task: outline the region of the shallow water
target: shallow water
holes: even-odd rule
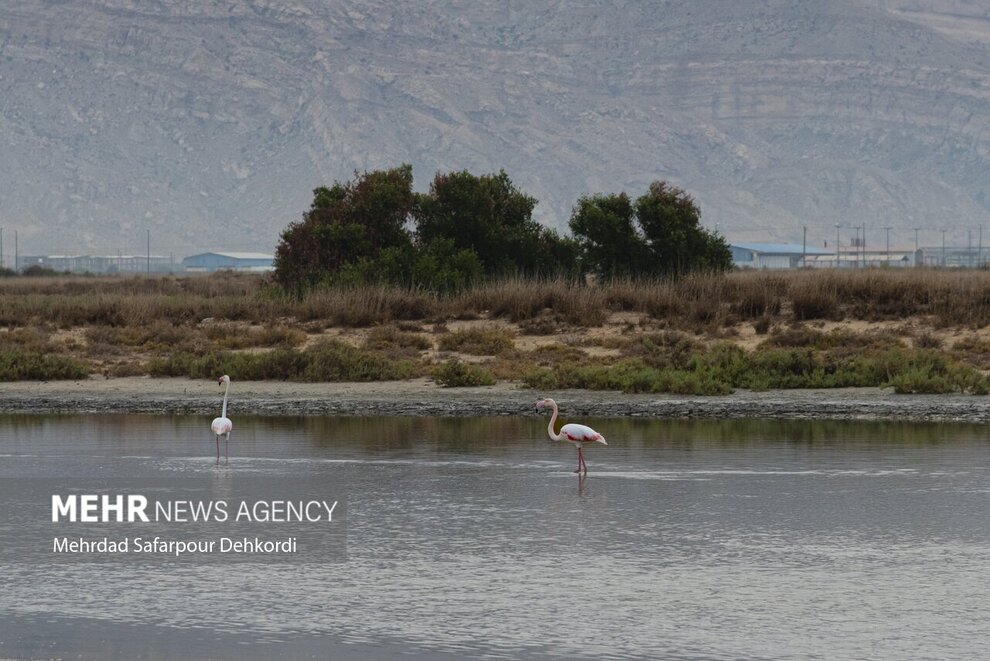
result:
[[[589,476],[578,479],[574,448],[545,441],[545,423],[535,418],[237,418],[229,463],[217,466],[206,416],[0,416],[0,479],[160,478],[214,475],[238,478],[320,479],[347,498],[347,559],[299,564],[262,563],[149,565],[11,562],[4,567],[0,603],[0,657],[163,658],[328,658],[533,658],[556,657],[708,659],[763,658],[983,658],[990,636],[990,434],[984,426],[825,422],[590,420],[609,440],[609,446],[588,448]]]

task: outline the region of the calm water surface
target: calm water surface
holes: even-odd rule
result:
[[[0,479],[105,477],[152,478],[217,474],[285,479],[318,476],[347,498],[347,559],[328,563],[146,566],[84,563],[7,563],[0,588],[0,658],[268,658],[522,658],[779,659],[812,658],[985,658],[990,641],[990,431],[981,426],[821,422],[691,422],[591,420],[611,445],[588,449],[589,477],[577,479],[575,450],[545,441],[545,423],[535,418],[236,418],[229,465],[216,466],[208,418],[139,416],[0,416]]]

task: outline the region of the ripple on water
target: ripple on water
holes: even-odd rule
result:
[[[853,438],[820,446],[797,440],[823,433],[813,422],[740,428],[725,442],[726,425],[684,428],[648,421],[628,424],[629,443],[610,433],[610,447],[597,454],[586,479],[571,474],[573,455],[531,440],[530,420],[495,442],[457,436],[465,421],[414,421],[360,433],[330,437],[297,419],[245,421],[240,429],[260,440],[241,444],[226,463],[170,427],[169,419],[150,416],[139,427],[151,440],[138,440],[126,425],[101,424],[92,437],[58,418],[44,418],[45,432],[29,429],[31,453],[13,447],[3,457],[4,475],[116,475],[149,478],[215,473],[231,480],[243,475],[288,479],[295,475],[317,475],[348,499],[347,561],[324,563],[138,566],[9,563],[5,570],[0,612],[18,615],[18,636],[57,639],[66,619],[168,627],[174,644],[222,632],[249,642],[293,645],[308,636],[327,636],[366,651],[392,644],[460,656],[598,658],[981,658],[990,611],[990,531],[985,482],[990,466],[983,444],[962,440],[946,446],[941,426],[938,446],[917,443],[927,428],[913,429],[912,443],[896,442],[903,428],[843,427]],[[274,447],[261,442],[274,432],[289,440]],[[4,656],[36,655],[0,646]],[[99,626],[85,635],[100,641]]]

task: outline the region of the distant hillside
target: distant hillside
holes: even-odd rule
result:
[[[821,2],[742,0],[531,2],[264,1],[38,0],[6,4],[0,15],[0,226],[20,231],[22,251],[141,250],[148,228],[158,252],[219,248],[271,250],[281,229],[307,208],[314,187],[359,170],[411,162],[421,189],[437,170],[467,169],[480,173],[504,168],[518,185],[539,199],[539,219],[563,227],[579,194],[625,189],[638,194],[656,177],[687,187],[701,203],[705,222],[736,239],[798,239],[804,223],[814,243],[834,235],[834,222],[954,229],[957,241],[990,215],[990,10],[974,0],[836,0]],[[893,241],[914,240],[906,230]]]

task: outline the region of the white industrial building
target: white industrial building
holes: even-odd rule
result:
[[[30,267],[35,266],[53,270],[57,272],[106,274],[121,273],[161,273],[181,270],[180,266],[174,263],[170,256],[156,255],[120,255],[27,255],[19,257],[17,261],[18,270],[22,272]]]
[[[207,252],[183,258],[182,262],[187,271],[198,271],[211,272],[221,270],[245,271],[262,272],[274,270],[274,255],[265,253],[247,252]]]
[[[799,244],[751,243],[730,243],[730,248],[734,265],[739,268],[768,269],[780,269],[799,268],[805,265],[805,259],[815,256],[830,256],[834,259],[834,253],[828,250]]]
[[[731,243],[730,248],[734,264],[738,268],[768,269],[809,268],[865,268],[888,267],[912,267],[920,259],[913,249],[891,247],[879,249],[862,246],[844,246],[838,251],[795,244],[751,243]],[[968,259],[974,259],[976,255],[964,255],[950,250],[945,257],[944,263],[942,253],[928,252],[921,263],[933,264],[962,265]]]

